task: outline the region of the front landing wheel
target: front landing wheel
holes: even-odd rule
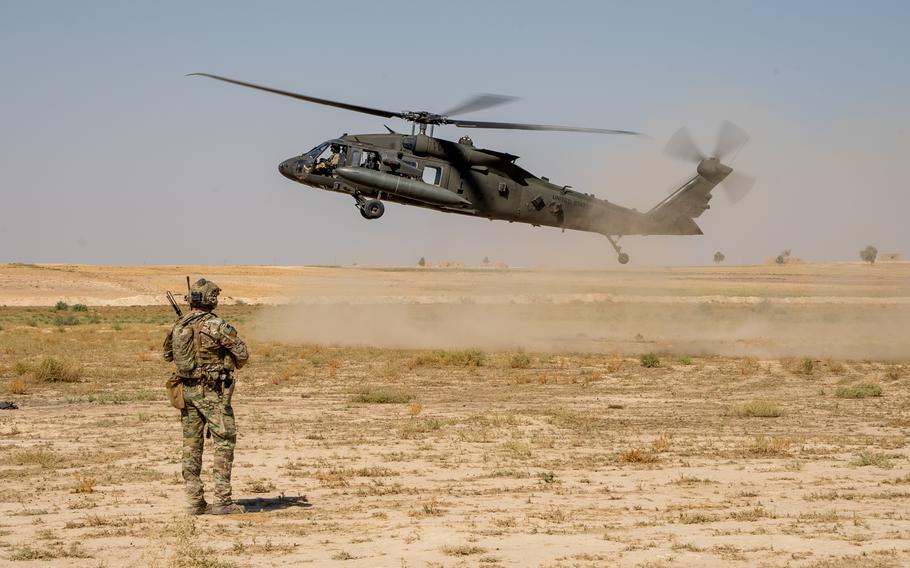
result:
[[[618,256],[618,261],[619,263],[624,265],[628,263],[630,259],[629,255],[625,253],[620,253]]]
[[[364,202],[360,209],[363,217],[367,219],[376,219],[382,216],[384,212],[384,206],[381,201],[373,199],[374,200],[368,200]]]

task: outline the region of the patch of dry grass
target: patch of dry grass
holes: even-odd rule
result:
[[[80,381],[83,375],[83,369],[73,362],[52,357],[45,357],[32,371],[33,375],[36,380],[44,382],[53,382],[72,383]]]
[[[399,404],[409,402],[415,398],[413,392],[402,387],[386,385],[367,385],[357,390],[351,398],[352,402],[372,404]]]
[[[801,359],[786,359],[781,362],[784,369],[791,374],[802,375],[808,376],[813,374],[816,366],[814,360],[809,358],[803,358]]]
[[[654,463],[658,461],[658,457],[652,453],[637,447],[633,447],[623,451],[619,456],[619,461],[622,463],[630,463],[641,464]]]
[[[854,384],[838,387],[835,392],[836,398],[857,399],[861,399],[869,397],[881,397],[884,392],[880,384],[868,382]]]
[[[758,359],[754,357],[745,357],[739,361],[739,371],[741,375],[745,376],[749,376],[759,371],[760,367]]]
[[[63,458],[58,454],[48,449],[47,448],[37,448],[21,450],[13,454],[11,460],[14,465],[31,465],[38,466],[44,469],[55,469],[63,465]]]
[[[26,394],[28,390],[28,386],[26,381],[22,378],[11,379],[7,384],[7,393],[15,395],[22,395]]]
[[[770,401],[760,400],[756,400],[750,402],[729,407],[726,413],[728,416],[741,417],[759,417],[763,418],[780,417],[782,413],[780,406],[776,403]]]
[[[850,465],[858,467],[864,467],[871,466],[885,469],[889,469],[893,467],[893,464],[890,459],[889,456],[881,452],[863,451],[855,458],[851,460]]]
[[[217,553],[212,549],[201,546],[197,541],[195,521],[194,517],[185,517],[171,522],[165,532],[173,540],[173,544],[170,548],[172,553],[168,563],[168,568],[235,568],[236,564],[220,559]]]
[[[77,475],[75,477],[75,484],[72,491],[77,494],[86,494],[93,493],[96,482],[95,478],[89,476]]]
[[[451,556],[460,557],[482,554],[486,553],[486,549],[478,546],[465,544],[467,545],[447,545],[442,547],[442,552],[447,555]]]
[[[663,433],[653,440],[651,444],[653,452],[660,453],[666,452],[670,449],[671,445],[671,439],[669,435]]]
[[[526,353],[522,352],[517,352],[512,355],[510,359],[509,364],[510,368],[517,369],[525,369],[531,367],[531,359]]]
[[[12,547],[8,557],[11,561],[45,561],[57,559],[74,558],[80,559],[91,558],[91,554],[86,551],[79,543],[73,542],[66,546],[58,542],[53,542],[43,546],[33,545],[21,545]]]
[[[754,456],[769,457],[785,456],[790,455],[790,449],[792,445],[790,438],[784,437],[767,437],[763,435],[758,435],[750,445],[746,447],[746,454]]]

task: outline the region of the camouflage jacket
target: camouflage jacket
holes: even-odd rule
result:
[[[243,367],[249,359],[249,353],[246,345],[239,337],[236,329],[213,313],[194,310],[178,320],[165,337],[163,348],[164,360],[178,364],[178,375],[187,378],[204,378]],[[175,346],[190,346],[190,353],[185,354],[193,361],[185,367],[193,370],[180,372],[180,361],[176,360],[182,356],[179,352],[175,353]]]

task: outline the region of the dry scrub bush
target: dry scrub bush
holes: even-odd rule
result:
[[[875,383],[864,382],[852,385],[841,386],[836,389],[835,396],[838,398],[857,399],[861,399],[869,397],[881,397],[883,392],[881,386]]]
[[[10,381],[7,386],[7,390],[10,394],[17,395],[22,395],[26,394],[27,390],[27,384],[25,380],[21,378],[17,378]]]
[[[903,367],[899,365],[889,365],[886,369],[884,375],[886,379],[894,381],[900,379],[903,375]]]
[[[804,358],[802,359],[787,359],[782,361],[782,365],[785,370],[793,374],[810,375],[814,372],[815,365],[813,360],[808,358]]]
[[[40,362],[38,366],[34,368],[33,375],[36,380],[46,382],[59,382],[72,383],[80,381],[83,375],[83,371],[81,367],[71,362],[54,358],[55,357],[47,357]]]
[[[237,566],[230,562],[220,560],[214,550],[199,546],[196,540],[195,522],[193,517],[187,517],[177,520],[167,527],[165,533],[176,539],[173,545],[168,547],[173,553],[168,564],[168,568],[232,568]]]
[[[486,549],[478,546],[470,545],[447,546],[442,546],[442,552],[447,555],[459,557],[460,556],[467,556],[486,553]]]
[[[487,356],[485,352],[477,349],[467,349],[469,350],[451,351],[433,351],[419,354],[412,359],[408,364],[409,368],[424,367],[438,367],[443,366],[466,367],[481,367],[485,365],[487,361]]]
[[[778,405],[775,402],[756,400],[741,405],[730,407],[726,413],[728,416],[743,417],[777,417],[781,416],[782,412]]]
[[[754,456],[763,456],[767,457],[778,456],[785,456],[790,454],[790,448],[792,444],[791,439],[784,437],[777,437],[769,438],[759,434],[755,439],[751,446],[747,447],[747,453]]]
[[[406,403],[414,399],[413,393],[402,388],[398,387],[383,385],[367,385],[358,390],[352,397],[352,402],[378,404],[383,404]]]
[[[13,372],[18,376],[22,376],[30,372],[33,368],[27,363],[22,361],[18,361],[13,367]]]
[[[657,453],[661,453],[665,452],[669,450],[671,446],[671,441],[670,437],[666,434],[660,434],[656,439],[651,442],[652,450]]]
[[[62,458],[57,454],[44,448],[34,448],[32,449],[22,450],[12,455],[12,462],[17,465],[36,465],[46,469],[54,469],[62,465]]]
[[[443,422],[439,419],[434,417],[427,417],[423,418],[413,418],[403,425],[400,430],[400,436],[405,439],[413,439],[421,436],[419,435],[440,430],[443,426]]]
[[[719,519],[712,515],[697,511],[692,513],[681,513],[677,520],[682,524],[699,524],[715,522]]]
[[[739,366],[739,370],[741,375],[746,376],[752,375],[760,369],[759,360],[753,357],[746,357],[740,360]]]
[[[624,365],[624,361],[622,357],[618,354],[614,354],[611,358],[607,363],[607,370],[611,373],[615,373],[623,369]]]
[[[267,479],[254,479],[247,482],[246,487],[249,492],[256,494],[262,494],[274,491],[276,487],[274,483]]]
[[[659,460],[657,457],[651,453],[636,447],[628,449],[622,452],[619,457],[619,461],[623,463],[653,463]]]
[[[410,404],[408,408],[408,414],[413,417],[417,416],[421,413],[423,408],[421,403],[415,401]]]
[[[84,494],[93,493],[96,481],[94,478],[86,476],[76,475],[75,480],[76,482],[73,489],[73,493],[80,494]]]
[[[531,359],[525,352],[519,352],[512,355],[510,359],[510,367],[514,369],[523,369],[527,368],[531,366]]]
[[[864,451],[851,461],[850,465],[858,467],[874,466],[885,469],[889,469],[894,466],[886,454],[879,452]]]
[[[8,557],[11,561],[20,561],[49,560],[61,558],[91,558],[90,554],[86,551],[77,543],[73,542],[67,548],[57,541],[41,548],[24,545],[14,547]]]

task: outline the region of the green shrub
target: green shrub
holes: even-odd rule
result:
[[[76,365],[70,362],[57,359],[52,357],[49,357],[42,360],[39,364],[33,371],[34,376],[36,380],[47,382],[63,382],[70,383],[77,382],[82,378],[83,370]]]
[[[880,385],[866,382],[852,385],[838,387],[835,393],[836,398],[859,399],[870,397],[878,397],[882,396],[882,389]]]
[[[688,356],[684,356],[679,359],[679,364],[686,366],[691,365],[692,363],[692,359]]]
[[[61,300],[57,302],[55,306],[55,310],[59,311],[63,311],[67,310],[69,306],[68,305],[67,303]]]
[[[475,367],[480,367],[485,365],[487,357],[485,352],[477,349],[470,349],[458,351],[443,351],[440,358],[442,362],[450,366]]]
[[[656,355],[652,352],[651,352],[640,355],[640,362],[642,367],[651,368],[660,367],[660,361]]]
[[[82,323],[80,319],[74,315],[69,313],[67,314],[58,314],[54,317],[54,321],[55,325],[60,326],[72,326],[79,325]]]
[[[87,312],[89,308],[85,305],[80,303],[72,306],[72,310],[76,312]]]
[[[517,353],[513,354],[510,360],[510,367],[516,369],[524,369],[530,367],[531,363],[531,359],[526,353],[522,352]]]

